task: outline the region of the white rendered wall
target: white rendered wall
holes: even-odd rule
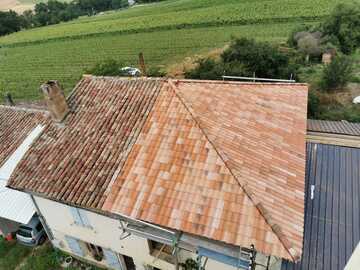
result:
[[[122,233],[119,221],[111,218],[88,211],[86,211],[87,216],[93,229],[81,227],[75,224],[69,206],[39,197],[34,197],[48,225],[52,231],[56,240],[55,243],[57,245],[61,244],[64,251],[71,252],[67,245],[65,238],[66,235],[76,238],[85,242],[91,243],[113,251],[122,255],[125,255],[133,258],[136,268],[140,270],[144,269],[144,265],[151,265],[164,270],[174,270],[174,265],[166,262],[160,259],[156,259],[150,255],[148,244],[146,239],[132,235],[124,240],[119,240]],[[208,260],[206,270],[234,270],[235,268],[212,260]],[[182,250],[179,253],[179,262],[184,262],[188,257],[196,258],[196,254]],[[95,262],[89,255],[86,259]]]

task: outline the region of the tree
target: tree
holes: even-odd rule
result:
[[[241,63],[247,71],[247,76],[252,76],[254,72],[257,77],[274,78],[289,78],[291,74],[296,72],[290,64],[289,56],[281,52],[274,46],[265,42],[257,42],[251,39],[242,38],[240,39],[236,39],[232,41],[229,48],[222,53],[221,57],[224,63],[236,62]]]
[[[297,43],[297,46],[300,52],[304,54],[306,58],[307,63],[308,62],[311,56],[317,56],[321,55],[322,51],[322,46],[321,48],[320,40],[311,34],[307,34],[300,38]]]
[[[353,63],[351,59],[347,56],[343,55],[339,55],[333,59],[331,63],[325,67],[323,71],[321,85],[322,89],[327,90],[333,90],[338,88],[343,87],[349,82],[352,76],[353,68]]]
[[[338,40],[339,45],[342,52],[346,54],[350,54],[356,50],[356,48],[360,46],[360,6],[357,2],[352,4],[339,4],[328,18],[323,25],[323,30],[325,35],[328,35]]]
[[[9,33],[20,31],[24,23],[23,19],[17,13],[13,11],[5,12],[1,12],[0,10],[0,36],[2,35],[11,34]]]

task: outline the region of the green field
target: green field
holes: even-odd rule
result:
[[[40,83],[49,79],[59,79],[68,91],[72,88],[85,69],[106,58],[113,58],[127,65],[136,65],[138,52],[143,52],[148,66],[167,65],[182,61],[184,57],[206,52],[216,48],[222,47],[230,40],[231,36],[241,36],[276,42],[284,41],[292,29],[297,25],[305,23],[317,22],[329,14],[336,4],[342,2],[351,2],[351,0],[301,0],[171,0],[163,2],[140,7],[134,7],[124,11],[111,12],[93,17],[84,17],[74,21],[57,25],[20,32],[0,38],[0,89],[12,92],[16,99],[38,99],[40,94],[38,88]]]
[[[47,2],[47,0],[18,0],[20,3],[25,4],[35,4],[43,2]],[[69,2],[73,0],[71,0],[58,0],[61,2]]]

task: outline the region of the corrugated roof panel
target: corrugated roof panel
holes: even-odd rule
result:
[[[29,133],[25,139],[13,153],[9,156],[4,164],[0,168],[0,217],[17,222],[26,224],[31,218],[34,215],[35,211],[32,201],[29,195],[25,193],[13,190],[6,187],[7,182],[19,162],[23,157],[28,150],[35,139],[39,136],[42,131],[44,127],[39,125]]]
[[[284,262],[282,266],[282,270],[311,270],[315,269],[320,270],[339,270],[344,268],[352,253],[360,239],[360,221],[359,217],[360,201],[360,175],[359,171],[360,161],[360,149],[330,145],[309,143],[307,149],[306,203],[305,212],[305,225],[304,244],[302,260],[296,265],[289,262]],[[311,195],[312,185],[314,188],[313,199]]]
[[[307,130],[309,131],[327,133],[340,134],[345,135],[360,136],[360,123],[352,123],[345,121],[332,121],[318,120],[308,119],[307,124]]]

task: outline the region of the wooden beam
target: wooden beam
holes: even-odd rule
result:
[[[339,134],[328,133],[312,132],[307,132],[307,134],[306,138],[307,142],[325,144],[341,146],[349,147],[360,148],[360,136],[343,135]]]

